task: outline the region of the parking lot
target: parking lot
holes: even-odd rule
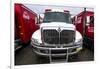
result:
[[[23,65],[36,64],[45,64],[50,63],[48,58],[41,57],[37,58],[36,54],[32,51],[32,49],[31,45],[28,45],[15,52],[15,65]],[[86,61],[93,61],[94,59],[94,52],[86,48],[82,48],[84,49],[78,53],[78,57],[76,58],[77,57],[72,57],[70,56],[68,60],[68,62],[73,62]]]
[[[92,61],[94,60],[94,52],[92,51],[94,48],[93,49],[94,43],[94,12],[92,7],[81,7],[63,6],[55,6],[41,5],[21,4],[15,4],[15,18],[15,30],[14,28],[15,34],[15,42],[14,40],[15,48],[15,57],[14,55],[15,61],[15,65],[21,65],[40,64],[54,63],[52,62],[53,60],[51,59],[56,59],[54,60],[56,63],[67,62],[65,63],[73,62]],[[36,51],[40,54],[44,55],[48,54],[48,57],[42,57],[36,56],[38,55],[33,52]],[[31,41],[34,48],[34,51],[33,50],[32,46],[29,44],[27,44]],[[82,45],[83,43],[86,45],[83,45],[84,48],[82,50]],[[19,49],[20,45],[23,45],[21,49]],[[75,55],[68,55],[70,54],[74,54]],[[51,55],[54,56],[56,57],[51,57]],[[77,13],[76,11],[73,11],[77,9]],[[45,50],[44,48],[47,46],[47,47]],[[57,57],[59,56],[64,56],[62,57]],[[92,50],[90,50],[91,47]],[[75,54],[76,52],[78,54]],[[89,46],[90,48],[88,48]],[[63,45],[60,45],[61,44]],[[43,54],[44,53],[46,54]]]

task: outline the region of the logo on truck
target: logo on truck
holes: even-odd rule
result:
[[[30,18],[28,12],[24,11],[23,14],[23,18],[27,19],[28,21]]]
[[[59,32],[61,32],[61,28],[60,27],[56,30]]]

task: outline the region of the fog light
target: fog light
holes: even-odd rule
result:
[[[79,51],[83,48],[81,47],[77,48],[77,51]]]

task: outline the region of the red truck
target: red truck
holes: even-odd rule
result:
[[[72,22],[75,24],[76,28],[83,36],[84,40],[83,41],[85,45],[89,47],[89,48],[93,50],[94,48],[94,12],[92,11],[88,11],[87,12],[86,7],[83,12],[80,13],[72,18]]]
[[[30,42],[32,34],[33,34],[33,32],[37,30],[38,28],[39,30],[39,26],[37,24],[36,26],[37,20],[37,14],[36,13],[32,11],[28,8],[22,4],[19,4],[15,3],[14,8],[14,13],[15,17],[14,15],[15,20],[14,24],[15,23],[14,27],[15,25],[15,50],[16,50],[22,47],[22,44],[28,44],[26,43]]]

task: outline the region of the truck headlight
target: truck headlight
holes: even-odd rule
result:
[[[31,38],[33,39],[31,39],[32,43],[33,43],[37,45],[40,45],[41,44],[38,39]]]
[[[76,44],[82,44],[83,40],[81,39],[77,39],[75,43]]]

